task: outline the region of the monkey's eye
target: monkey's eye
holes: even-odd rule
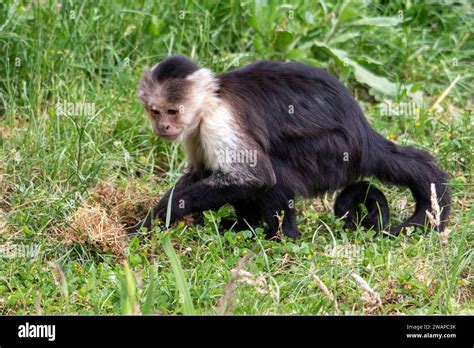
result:
[[[155,109],[151,109],[151,114],[155,116],[159,116],[160,115],[160,111]]]
[[[177,114],[177,110],[173,109],[169,109],[168,108],[167,113],[171,115],[175,115]]]

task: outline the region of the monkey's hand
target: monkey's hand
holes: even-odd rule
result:
[[[157,206],[153,210],[153,215],[154,219],[162,220],[162,222],[166,222],[166,218],[169,213],[170,217],[170,225],[174,222],[179,218],[190,213],[189,209],[186,209],[186,198],[178,193],[174,193],[171,197],[171,205],[170,202],[170,195],[167,195],[161,199]]]
[[[192,185],[199,180],[199,177],[192,173],[186,173],[179,179],[174,188],[169,189],[163,196],[159,202],[154,208],[150,214],[150,224],[151,220],[158,219],[165,223],[166,219],[166,213],[168,209],[168,204],[170,196],[172,197],[172,202],[176,201],[176,196],[179,196],[179,192]],[[183,204],[175,204],[174,206],[170,207],[171,211],[171,218],[170,223],[172,223],[178,218],[187,214],[183,213],[184,214],[177,214],[184,208]],[[144,225],[142,226],[149,227]]]
[[[165,194],[153,211],[150,217],[166,222],[166,218],[169,213],[170,219],[170,224],[174,222],[179,218],[189,214],[218,209],[224,204],[237,201],[246,200],[250,197],[254,197],[266,188],[266,182],[262,180],[253,182],[244,186],[236,181],[234,177],[219,172],[185,187],[177,187],[171,192]]]
[[[150,210],[143,221],[134,226],[128,228],[127,231],[130,234],[134,234],[139,232],[142,227],[150,231],[156,226],[164,226],[166,222],[166,218],[168,209],[169,195],[165,195],[155,207]],[[170,224],[174,223],[177,219],[184,215],[173,213],[173,210],[177,210],[172,208],[170,211],[171,214],[170,219]]]

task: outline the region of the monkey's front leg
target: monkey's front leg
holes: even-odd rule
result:
[[[262,188],[257,185],[243,187],[240,185],[230,183],[222,184],[222,180],[216,180],[210,176],[210,178],[202,180],[182,190],[173,192],[171,206],[171,221],[188,214],[209,210],[215,210],[226,204],[254,197]],[[158,203],[155,209],[156,218],[165,219],[168,207],[168,201]]]
[[[268,238],[274,237],[281,228],[284,235],[296,239],[299,237],[300,233],[297,228],[296,221],[295,206],[294,196],[283,187],[275,186],[265,192],[260,199],[262,212],[263,217],[268,226],[268,230],[266,232]]]
[[[157,207],[163,205],[167,205],[171,192],[178,192],[186,188],[199,181],[203,177],[193,173],[187,173],[180,177],[174,186],[174,189],[172,188],[167,191],[160,200],[160,201]],[[142,222],[128,230],[129,233],[133,233],[137,231],[142,227],[146,227],[149,231],[151,229],[154,218],[157,214],[153,211],[157,208],[156,207],[150,211]],[[197,212],[193,216],[196,223],[203,223],[203,219],[202,212]]]

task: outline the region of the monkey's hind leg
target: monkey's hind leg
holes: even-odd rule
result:
[[[221,220],[221,226],[226,230],[231,229],[231,228],[235,231],[248,230],[258,225],[262,218],[259,205],[257,201],[246,200],[242,200],[234,203],[232,203],[237,217],[237,223],[234,219],[228,218]]]
[[[287,236],[296,239],[301,235],[296,226],[296,214],[294,204],[294,197],[283,188],[279,187],[273,187],[264,193],[260,204],[263,217],[268,226],[268,229],[266,233],[269,239],[273,237],[281,230],[285,236]]]
[[[377,232],[383,230],[389,222],[389,206],[386,197],[380,190],[373,186],[369,182],[363,181],[348,186],[340,192],[335,201],[334,210],[336,217],[344,219],[344,228],[351,230],[355,230],[359,224],[367,229],[372,229]],[[366,208],[362,209],[361,205]]]

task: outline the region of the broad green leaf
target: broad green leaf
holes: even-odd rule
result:
[[[348,32],[340,34],[338,34],[330,40],[330,42],[332,45],[336,44],[341,43],[352,40],[360,36],[360,33],[355,31],[351,31],[353,32]]]
[[[290,32],[286,31],[277,31],[276,33],[276,37],[274,45],[275,49],[280,52],[285,52],[289,47],[292,43],[294,38],[292,34]]]
[[[379,76],[366,69],[356,62],[348,57],[348,55],[345,51],[338,49],[332,48],[321,42],[315,41],[314,44],[318,47],[324,49],[340,62],[342,64],[349,66],[353,69],[354,76],[358,82],[368,85],[378,93],[392,97],[395,97],[397,94],[397,88],[396,84],[388,80],[387,78]]]
[[[309,54],[309,50],[305,49],[301,49],[297,48],[299,49],[293,49],[288,52],[287,57],[290,60],[297,61],[301,61],[307,58]]]
[[[308,11],[306,11],[304,15],[305,22],[310,25],[313,25],[315,22],[314,14],[312,12]]]
[[[278,13],[276,6],[277,5],[276,1],[260,0],[256,0],[254,4],[254,14],[259,23],[259,27],[263,32],[267,34],[271,31],[273,31],[275,21],[275,17]]]
[[[259,32],[260,30],[259,24],[255,16],[250,15],[246,17],[249,24],[255,31]]]
[[[389,27],[396,26],[402,22],[400,18],[398,17],[367,17],[355,21],[348,24],[353,25],[365,25],[372,26],[385,27]]]
[[[159,31],[160,25],[159,20],[157,16],[152,16],[151,22],[149,26],[149,32],[154,36],[159,36],[160,30]]]
[[[253,44],[257,52],[264,54],[266,51],[266,47],[264,44],[263,40],[261,36],[254,36],[253,40]]]
[[[363,15],[365,7],[364,1],[355,1],[345,0],[341,6],[338,11],[338,20],[341,24],[342,23],[361,17]]]
[[[357,62],[361,63],[365,62],[366,64],[375,65],[382,65],[385,63],[372,57],[367,56],[363,55],[358,55],[356,59]]]

